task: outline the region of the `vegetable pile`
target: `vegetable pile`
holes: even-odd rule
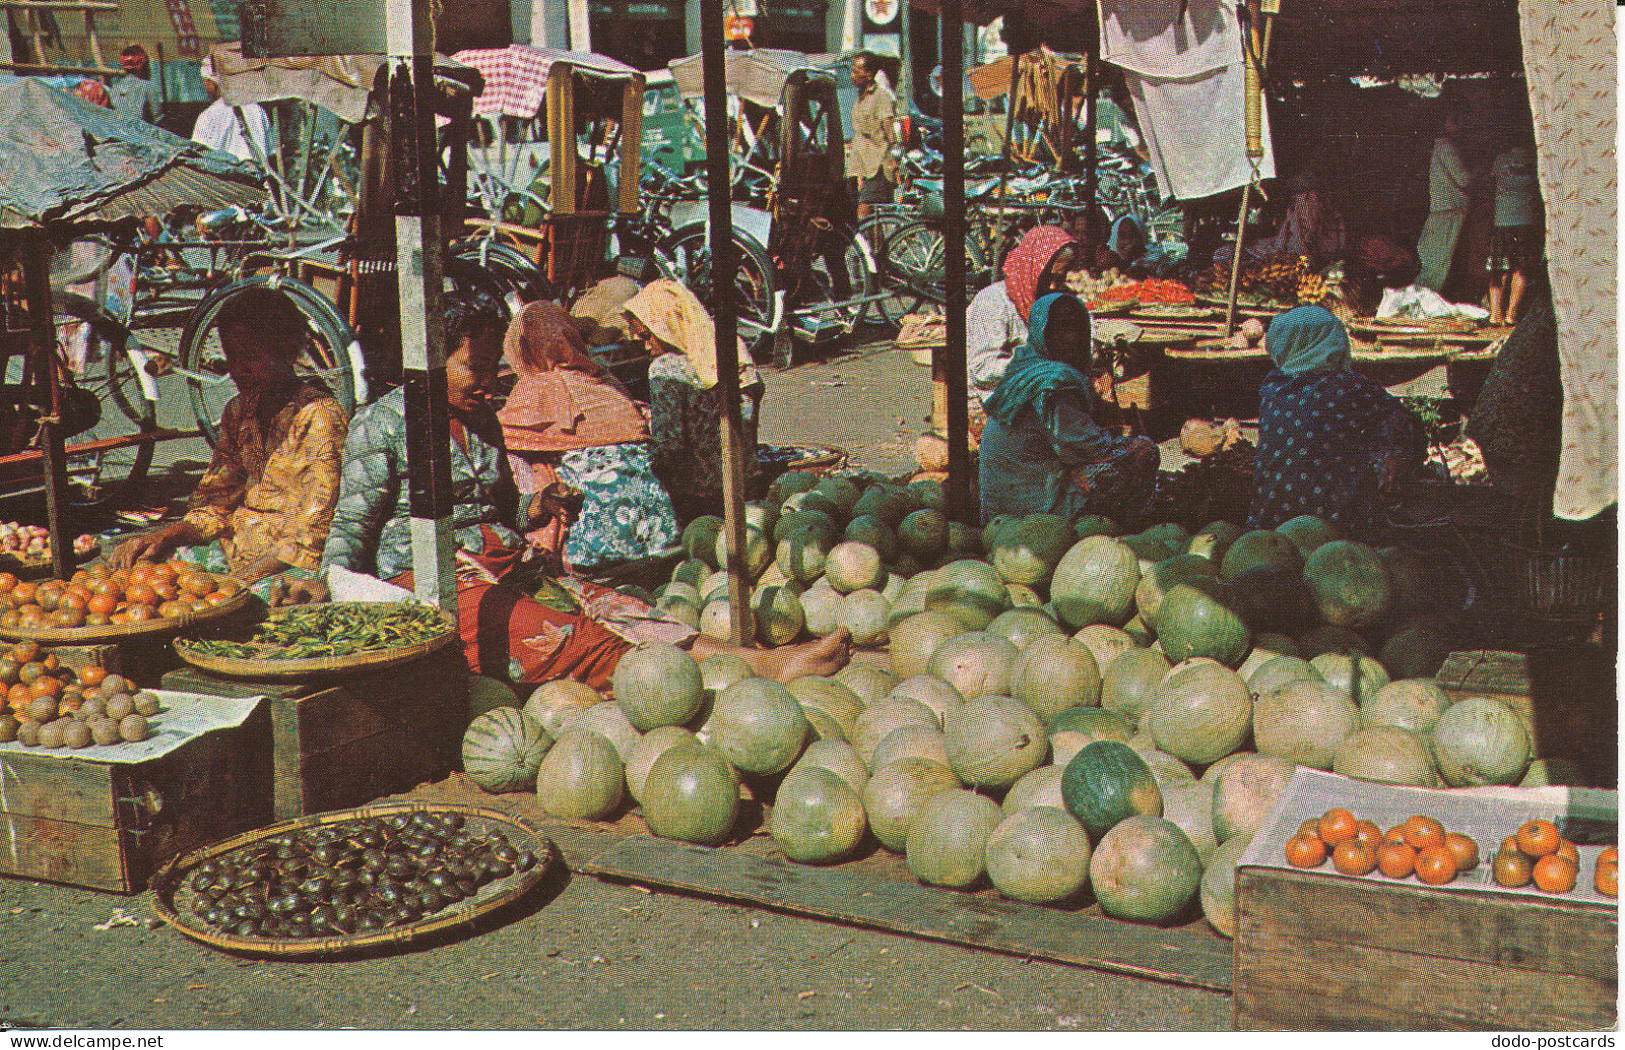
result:
[[[194,639],[184,642],[186,648],[197,653],[225,658],[280,660],[341,656],[409,647],[435,639],[451,629],[445,619],[435,609],[407,604],[378,604],[359,602],[339,602],[297,607],[281,611],[259,626],[251,641],[240,642],[218,639]]]

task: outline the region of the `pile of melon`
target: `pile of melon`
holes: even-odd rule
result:
[[[901,855],[921,883],[961,889],[990,883],[1009,898],[1044,904],[1094,898],[1110,916],[1152,924],[1181,921],[1199,907],[1220,932],[1231,933],[1234,865],[1299,764],[1389,784],[1506,784],[1551,773],[1531,768],[1532,730],[1518,713],[1491,698],[1452,699],[1429,678],[1450,646],[1441,626],[1426,618],[1426,567],[1415,552],[1343,542],[1325,523],[1306,518],[1252,533],[1219,521],[1193,535],[1170,523],[1127,537],[1101,517],[1069,523],[1048,514],[993,522],[980,532],[947,522],[935,483],[902,486],[790,474],[779,483],[777,504],[754,504],[744,561],[754,580],[758,636],[779,644],[845,627],[876,649],[834,676],[770,682],[733,656],[696,660],[672,645],[640,646],[620,662],[609,701],[576,682],[548,683],[519,708],[499,708],[475,719],[464,742],[464,769],[491,791],[531,790],[554,816],[593,820],[615,813],[630,796],[654,835],[714,845],[736,835],[742,784],[770,806],[767,829],[789,860],[834,863],[873,843]],[[684,535],[690,556],[655,597],[660,607],[720,637],[727,635],[719,524],[701,520]]]

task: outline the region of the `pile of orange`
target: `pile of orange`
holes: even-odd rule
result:
[[[1480,859],[1477,843],[1465,834],[1447,831],[1437,819],[1417,814],[1383,832],[1375,822],[1359,819],[1346,808],[1334,807],[1320,817],[1305,820],[1284,848],[1287,862],[1301,868],[1317,868],[1330,858],[1337,871],[1350,875],[1367,875],[1376,870],[1395,880],[1413,876],[1430,886],[1451,882],[1458,874],[1476,867]]]
[[[1508,887],[1521,887],[1533,882],[1539,889],[1552,893],[1566,893],[1574,890],[1580,869],[1578,851],[1574,843],[1561,837],[1559,830],[1551,821],[1533,818],[1521,825],[1515,834],[1506,836],[1493,862],[1492,871],[1498,884]],[[1608,847],[1599,858],[1594,880],[1597,890],[1607,896],[1617,896],[1617,847]]]
[[[146,738],[150,727],[149,719],[160,711],[160,699],[152,692],[138,689],[131,681],[98,665],[87,665],[76,670],[62,665],[55,653],[46,652],[31,640],[0,652],[0,690],[4,690],[4,707],[0,709],[0,742],[19,741],[26,746],[71,747],[139,741]]]
[[[237,596],[242,585],[228,576],[215,575],[182,560],[162,562],[139,562],[128,570],[113,571],[105,562],[96,562],[75,572],[70,580],[21,581],[10,572],[0,572],[0,628],[31,630],[111,626],[178,617],[217,606]]]

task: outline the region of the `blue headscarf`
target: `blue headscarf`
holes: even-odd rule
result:
[[[1085,320],[1085,339],[1089,337],[1088,314],[1082,303],[1072,296],[1063,294],[1049,294],[1037,300],[1029,315],[1028,342],[1015,352],[998,386],[983,405],[987,415],[1008,427],[1012,425],[1021,411],[1029,405],[1042,417],[1050,397],[1063,390],[1075,389],[1087,403],[1090,389],[1087,379],[1073,366],[1054,359],[1049,355],[1045,335],[1053,305],[1064,299],[1071,299],[1082,310]]]
[[[1288,376],[1299,376],[1320,370],[1337,371],[1350,367],[1352,360],[1349,338],[1344,324],[1322,306],[1304,305],[1282,313],[1272,320],[1266,333],[1266,347],[1277,368]]]

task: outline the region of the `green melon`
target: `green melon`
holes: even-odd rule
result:
[[[1235,756],[1213,780],[1213,824],[1216,837],[1223,842],[1238,834],[1251,834],[1259,830],[1290,781],[1297,767],[1292,761],[1266,755],[1249,754]]]
[[[612,684],[614,695],[629,723],[642,733],[659,726],[682,725],[694,716],[702,706],[704,686],[699,665],[687,651],[668,643],[649,643],[635,647],[622,656],[613,673]]]
[[[887,628],[890,604],[884,596],[872,589],[862,589],[843,596],[836,608],[837,625],[847,628],[855,645],[862,646],[884,645],[888,637]]]
[[[1085,514],[1073,521],[1073,531],[1076,538],[1080,540],[1093,536],[1118,537],[1123,529],[1111,518],[1096,514]]]
[[[1251,635],[1234,596],[1224,585],[1215,580],[1197,578],[1174,586],[1163,599],[1156,621],[1158,639],[1165,654],[1174,662],[1199,657],[1211,658],[1232,668],[1239,666],[1251,647]]]
[[[783,685],[765,678],[747,678],[728,687],[717,695],[709,724],[712,745],[740,772],[769,775],[784,771],[799,757],[811,730],[795,697]]]
[[[1227,581],[1234,580],[1247,570],[1263,565],[1270,565],[1293,572],[1301,572],[1304,561],[1301,551],[1287,538],[1273,531],[1260,529],[1244,533],[1231,544],[1222,559],[1220,577]]]
[[[905,490],[894,485],[878,484],[867,488],[850,510],[851,517],[872,516],[894,530],[904,517],[917,508],[913,500]]]
[[[533,786],[539,766],[554,739],[540,722],[514,707],[499,707],[475,717],[464,732],[461,750],[464,771],[486,791],[497,793],[524,790]]]
[[[922,883],[962,889],[975,884],[985,874],[985,848],[988,837],[1004,817],[993,800],[970,791],[953,790],[938,793],[927,800],[919,809],[908,831],[905,848],[906,863],[910,870]]]
[[[1097,706],[1100,700],[1101,677],[1093,655],[1086,646],[1060,633],[1036,638],[1019,655],[1011,666],[1008,678],[1008,694],[1029,706],[1040,720],[1048,724],[1064,711],[1077,706]]]
[[[1007,637],[1019,649],[1024,650],[1031,641],[1042,636],[1062,634],[1062,630],[1052,618],[1037,608],[1014,608],[999,615],[989,625],[986,631]]]
[[[613,743],[599,733],[580,729],[570,729],[565,731],[548,751],[537,770],[536,793],[541,806],[551,815],[566,820],[599,820],[615,810],[623,800],[625,787],[624,765]]]
[[[1139,582],[1139,559],[1131,549],[1117,540],[1101,536],[1092,536],[1081,540],[1067,551],[1055,568],[1050,587],[1052,600],[1063,621],[1075,630],[1093,622],[1121,626],[1131,617],[1135,591]]]
[[[1303,567],[1303,576],[1318,609],[1326,622],[1335,626],[1357,629],[1375,624],[1388,615],[1392,608],[1393,598],[1392,588],[1381,559],[1375,550],[1363,544],[1341,540],[1324,543],[1311,554]]]
[[[1359,708],[1344,691],[1326,682],[1300,678],[1259,697],[1254,707],[1254,737],[1259,754],[1272,755],[1317,769],[1330,770],[1339,746],[1360,724]]]
[[[1253,704],[1247,684],[1238,675],[1217,663],[1194,662],[1176,665],[1157,687],[1146,720],[1158,747],[1184,761],[1205,765],[1238,750],[1246,740],[1253,715]]]
[[[1174,586],[1198,579],[1216,580],[1217,566],[1201,555],[1184,554],[1155,563],[1142,573],[1136,590],[1135,601],[1137,612],[1145,621],[1154,623],[1166,593]]]
[[[1075,541],[1070,527],[1064,518],[1050,514],[1034,514],[1017,520],[995,533],[994,542],[988,549],[989,560],[1006,583],[1041,587],[1047,585],[1058,562]]]
[[[1331,768],[1339,774],[1367,781],[1416,787],[1438,787],[1439,783],[1434,759],[1425,737],[1394,725],[1375,725],[1356,730],[1340,743]]]
[[[1111,663],[1102,676],[1101,707],[1118,713],[1137,723],[1150,709],[1155,699],[1155,689],[1171,668],[1171,664],[1163,654],[1153,650],[1136,648],[1124,653]]]
[[[909,830],[920,808],[932,797],[941,792],[960,789],[960,781],[947,766],[915,759],[906,759],[897,763],[874,769],[861,795],[871,831],[885,849],[899,854],[905,850]]]
[[[917,725],[940,731],[941,725],[933,711],[920,702],[905,698],[895,697],[876,701],[865,707],[855,720],[849,739],[862,759],[872,767],[877,764],[872,760],[874,751],[878,744],[896,730],[908,725]]]
[[[1035,769],[1024,775],[1007,791],[1001,805],[1002,810],[1007,816],[1033,806],[1051,806],[1065,810],[1062,782],[1065,770],[1063,765],[1053,764]]]
[[[618,703],[601,703],[590,707],[568,720],[562,728],[566,731],[579,729],[597,733],[609,740],[615,747],[623,762],[642,735],[630,722]]]
[[[816,511],[831,519],[845,520],[847,514],[834,499],[824,492],[816,489],[794,494],[786,498],[781,505],[781,516],[804,511]]]
[[[1324,681],[1343,691],[1358,705],[1390,683],[1389,676],[1378,660],[1353,652],[1347,655],[1336,653],[1324,653],[1313,658],[1310,663]]]
[[[1097,668],[1103,676],[1115,658],[1136,647],[1133,639],[1124,631],[1118,628],[1102,624],[1092,624],[1084,627],[1074,635],[1074,639],[1088,647],[1096,660]]]
[[[771,533],[774,544],[780,544],[787,538],[798,533],[821,537],[825,543],[825,550],[834,543],[841,530],[834,520],[829,514],[816,510],[803,510],[783,513],[775,524]]]
[[[655,760],[644,780],[643,817],[652,834],[664,838],[709,845],[719,844],[727,838],[736,822],[740,800],[739,779],[736,771],[718,751],[708,746],[679,745],[668,749]]]
[[[1293,518],[1277,526],[1275,531],[1289,540],[1297,547],[1302,556],[1306,559],[1316,550],[1327,543],[1341,538],[1336,529],[1328,522],[1312,515],[1305,514]]]
[[[960,522],[949,521],[947,546],[942,556],[944,563],[957,560],[979,558],[984,551],[979,530]]]
[[[1090,882],[1104,912],[1114,918],[1143,923],[1164,923],[1176,917],[1196,895],[1202,876],[1202,863],[1197,851],[1181,828],[1156,816],[1131,816],[1114,826],[1099,841],[1090,863]]]
[[[849,689],[867,704],[871,703],[888,695],[897,684],[897,678],[887,671],[866,663],[852,662],[833,677]]]
[[[896,534],[878,519],[868,515],[855,518],[848,524],[844,532],[843,540],[860,543],[872,548],[878,553],[883,561],[889,562],[898,556],[900,548]]]
[[[804,710],[816,708],[831,716],[842,727],[843,735],[849,739],[856,719],[864,711],[865,702],[843,684],[833,679],[820,676],[801,676],[786,684],[786,688],[793,695]]]
[[[654,763],[667,749],[678,745],[700,746],[697,737],[685,728],[674,726],[655,727],[643,736],[632,748],[627,758],[624,771],[627,791],[640,805],[644,798],[644,790],[648,774]]]
[[[1075,818],[1060,808],[1037,806],[1006,816],[988,836],[985,846],[985,864],[989,878],[1002,895],[1015,900],[1036,904],[1047,904],[1065,900],[1077,894],[1088,881],[1091,846],[1085,831]]]
[[[537,721],[550,735],[555,736],[562,731],[565,723],[601,701],[602,697],[589,686],[574,679],[564,678],[539,685],[524,704],[523,711]]]
[[[799,597],[798,601],[802,610],[805,630],[818,637],[826,637],[839,627],[838,614],[841,594],[823,580],[819,580]]]
[[[1026,705],[1004,696],[972,697],[950,714],[944,727],[945,743],[950,766],[968,786],[994,789],[1007,788],[1023,775],[1043,764],[1049,753],[1048,737],[1043,725]]]
[[[1474,696],[1460,700],[1441,715],[1433,730],[1433,751],[1442,777],[1451,787],[1516,784],[1526,771],[1531,759],[1531,743],[1528,732],[1519,716],[1505,703],[1488,697]]]
[[[941,509],[930,507],[914,511],[903,518],[898,527],[897,537],[903,551],[922,563],[930,563],[940,557],[947,549],[949,525],[948,519]]]
[[[943,612],[921,612],[900,622],[894,621],[890,631],[889,662],[892,673],[902,680],[925,672],[931,657],[940,645],[964,631],[964,627],[957,619]]]
[[[1460,648],[1459,633],[1449,625],[1435,619],[1419,617],[1405,622],[1384,642],[1378,655],[1382,664],[1397,678],[1419,678],[1435,676],[1439,672],[1450,653]]]
[[[713,571],[713,567],[703,560],[692,558],[685,558],[674,566],[671,576],[671,583],[682,583],[697,588],[704,579]]]
[[[786,645],[800,636],[805,625],[805,615],[796,589],[789,585],[759,587],[753,598],[752,604],[757,642],[769,647]]]
[[[1432,678],[1415,678],[1391,682],[1360,703],[1362,724],[1366,726],[1394,726],[1408,730],[1425,738],[1429,738],[1438,720],[1451,705],[1451,698]]]
[[[1220,565],[1231,544],[1242,534],[1243,530],[1231,522],[1220,520],[1206,525],[1191,538],[1187,553],[1204,557],[1210,560],[1216,568]]]
[[[992,566],[984,562],[963,559],[948,564],[933,573],[925,598],[926,609],[943,613],[953,616],[966,630],[984,630],[997,615],[1010,607],[1009,592],[1003,580]]]
[[[1019,653],[1017,647],[1005,636],[982,631],[971,631],[947,640],[938,647],[927,664],[926,671],[952,684],[967,700],[983,695],[1007,695],[1010,672]]]
[[[722,566],[716,555],[717,543],[724,527],[723,519],[714,515],[703,515],[694,519],[683,531],[680,542],[688,558],[702,560],[714,570]]]
[[[1099,741],[1087,746],[1070,760],[1063,776],[1063,795],[1068,811],[1079,819],[1093,840],[1097,840],[1121,820],[1136,814],[1156,816],[1162,812],[1162,795],[1156,780],[1142,757],[1125,743],[1114,741]]]
[[[817,767],[806,767],[788,775],[778,788],[768,825],[769,834],[787,858],[798,863],[828,863],[840,858],[855,848],[868,827],[859,795],[836,773]]]
[[[791,768],[789,776],[804,768],[817,768],[827,770],[841,777],[854,792],[860,796],[869,779],[869,767],[859,756],[853,746],[844,740],[822,739],[810,743],[801,756]]]
[[[1148,565],[1175,557],[1185,552],[1181,544],[1168,541],[1166,537],[1145,532],[1120,537],[1120,542],[1134,552],[1143,569]]]
[[[769,485],[768,492],[769,499],[780,503],[791,495],[811,490],[818,484],[820,476],[811,472],[791,470],[783,474]]]
[[[1276,656],[1257,668],[1248,680],[1248,686],[1255,695],[1265,695],[1293,681],[1300,680],[1323,680],[1317,670],[1308,662],[1292,656]]]
[[[915,723],[900,726],[886,735],[874,746],[867,759],[867,763],[877,767],[894,764],[905,759],[917,759],[951,766],[947,752],[945,735],[938,726]]]
[[[833,588],[843,594],[862,589],[875,589],[884,582],[886,573],[883,560],[876,549],[864,543],[847,540],[832,548],[827,557],[825,567],[825,576]]]
[[[906,490],[911,497],[924,508],[946,510],[946,493],[943,485],[940,481],[930,478],[918,478],[907,484]]]
[[[962,705],[965,699],[954,686],[942,679],[932,674],[919,674],[899,682],[888,695],[888,698],[904,698],[916,700],[929,708],[937,715],[939,723],[944,723],[948,713]]]
[[[818,529],[802,528],[794,531],[777,542],[776,562],[782,572],[789,578],[804,584],[812,584],[824,573],[831,544],[827,536]]]
[[[1236,930],[1236,917],[1234,896],[1235,874],[1240,858],[1252,841],[1252,834],[1242,834],[1228,839],[1213,852],[1204,871],[1199,896],[1205,918],[1216,931],[1226,938],[1234,938]]]
[[[1088,737],[1088,744],[1099,740],[1109,740],[1127,742],[1135,734],[1135,723],[1120,713],[1096,707],[1079,706],[1070,708],[1054,718],[1048,727],[1052,735],[1063,733],[1079,733]]]
[[[1188,781],[1159,782],[1164,798],[1163,818],[1179,827],[1191,842],[1205,868],[1218,845],[1212,823],[1213,783],[1192,779]]]

